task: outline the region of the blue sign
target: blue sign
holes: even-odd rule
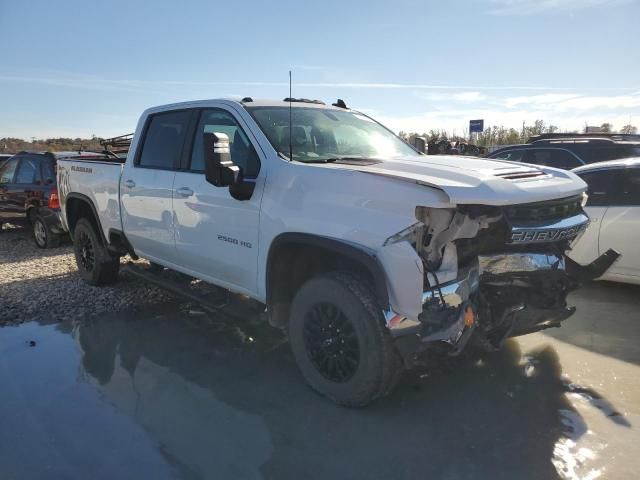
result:
[[[479,133],[483,132],[484,128],[484,121],[485,120],[482,119],[478,120],[470,120],[469,125],[469,129],[470,133],[478,132]]]

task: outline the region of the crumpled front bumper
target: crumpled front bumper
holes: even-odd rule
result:
[[[463,270],[455,280],[426,291],[422,295],[422,313],[417,320],[407,318],[390,311],[384,312],[386,324],[392,336],[405,345],[405,350],[417,352],[427,344],[438,343],[448,344],[451,354],[459,354],[473,335],[487,337],[498,346],[505,337],[519,335],[558,325],[576,310],[566,305],[566,294],[581,284],[601,276],[620,255],[610,249],[589,265],[581,266],[564,255],[512,252],[478,257],[478,264]],[[405,341],[408,336],[412,341]]]
[[[413,334],[417,334],[423,343],[441,341],[454,345],[459,343],[465,331],[474,329],[476,313],[471,304],[471,297],[479,289],[479,268],[475,266],[466,270],[456,280],[445,283],[436,288],[425,291],[422,295],[422,313],[418,320],[409,319],[390,310],[384,312],[386,324],[392,336],[396,337]]]

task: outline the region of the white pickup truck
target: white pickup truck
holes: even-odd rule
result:
[[[471,342],[489,349],[499,348],[505,338],[557,326],[575,311],[565,303],[567,293],[582,281],[602,275],[618,255],[609,251],[586,268],[565,257],[571,241],[583,231],[589,220],[583,211],[586,184],[571,172],[510,162],[455,156],[423,156],[369,116],[348,108],[341,100],[331,106],[310,100],[259,101],[247,97],[241,101],[211,100],[176,104],[147,109],[140,118],[126,162],[65,160],[58,162],[58,181],[63,223],[73,237],[78,268],[87,283],[98,285],[116,281],[121,256],[143,257],[152,262],[264,302],[270,323],[287,331],[294,356],[304,377],[313,388],[342,405],[362,406],[391,391],[402,371],[412,366],[426,350],[455,355]]]

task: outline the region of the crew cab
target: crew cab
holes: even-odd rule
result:
[[[330,105],[308,100],[263,101],[207,100],[168,105],[147,109],[139,120],[126,161],[62,160],[57,168],[63,223],[72,235],[79,272],[88,283],[98,285],[116,281],[120,256],[144,257],[152,262],[256,299],[266,305],[270,323],[287,331],[293,354],[305,379],[315,390],[343,405],[362,406],[392,391],[402,371],[416,364],[424,350],[456,355],[472,343],[488,349],[499,349],[505,338],[557,326],[575,311],[566,304],[566,294],[584,281],[602,274],[618,256],[608,251],[584,268],[565,256],[571,241],[581,234],[589,221],[583,210],[586,184],[571,172],[504,161],[464,157],[423,155],[367,115],[348,108],[342,100]]]

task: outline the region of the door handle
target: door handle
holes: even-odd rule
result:
[[[136,184],[133,180],[129,179],[128,179],[124,181],[124,185],[128,188],[133,188],[137,185]]]
[[[184,197],[189,197],[193,195],[194,194],[193,190],[188,187],[181,187],[176,190],[176,192],[179,196]]]

